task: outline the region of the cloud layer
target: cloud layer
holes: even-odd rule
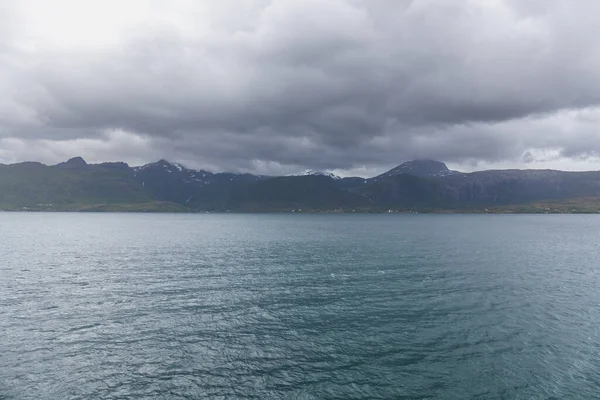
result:
[[[271,0],[172,1],[142,0],[97,2],[69,0],[3,0],[0,17],[0,162],[31,160],[54,162],[79,154],[92,161],[124,159],[135,164],[166,157],[195,167],[280,174],[308,168],[368,174],[414,158],[435,158],[466,168],[485,166],[600,168],[597,154],[600,150],[600,27],[595,18],[600,12],[600,3],[591,1],[525,0],[327,0]]]

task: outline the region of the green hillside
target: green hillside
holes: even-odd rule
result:
[[[21,163],[10,165],[0,165],[0,209],[9,210],[73,210],[88,209],[92,207],[124,207],[129,208],[133,205],[144,205],[149,209],[159,205],[134,179],[130,168],[124,164],[108,164],[77,166],[64,165],[48,166],[38,163]]]

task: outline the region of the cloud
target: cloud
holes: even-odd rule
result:
[[[484,2],[467,0],[368,0],[178,1],[87,2],[58,0],[51,5],[40,0],[5,0],[0,16],[0,38],[0,161],[30,159],[57,161],[66,156],[85,155],[92,160],[113,159],[118,156],[130,162],[145,162],[164,157],[211,169],[278,173],[309,168],[342,171],[376,171],[413,158],[437,158],[460,166],[514,164],[518,166],[535,165],[541,154],[556,152],[568,167],[600,152],[600,137],[596,131],[600,98],[600,46],[595,39],[600,32],[594,17],[600,10],[597,3],[526,0],[492,0]],[[8,144],[25,143],[26,152]]]

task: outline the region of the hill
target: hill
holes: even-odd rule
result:
[[[9,165],[0,165],[0,209],[9,210],[74,210],[89,209],[95,207],[117,207],[123,209],[127,209],[132,205],[146,204],[147,208],[164,208],[164,203],[161,205],[135,181],[131,168],[126,163],[109,163],[93,165],[89,165],[81,159],[77,158],[54,166],[49,166],[32,162]]]

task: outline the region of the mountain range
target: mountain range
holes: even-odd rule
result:
[[[189,169],[179,164],[163,160],[138,167],[131,167],[124,162],[89,164],[79,156],[60,164],[49,166],[34,161],[8,165],[0,164],[0,210],[104,211],[265,212],[277,211],[312,212],[469,212],[477,211],[498,212],[547,212],[600,211],[600,171],[584,172],[569,172],[553,170],[492,170],[467,173],[450,170],[443,162],[431,160],[417,160],[406,162],[378,176],[370,178],[341,178],[330,173],[310,171],[292,176],[267,176],[233,173],[214,173],[202,170]]]

